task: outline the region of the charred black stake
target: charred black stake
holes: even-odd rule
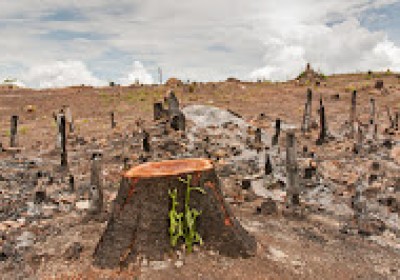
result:
[[[160,120],[163,116],[164,109],[163,108],[163,104],[161,102],[157,102],[153,104],[154,112],[154,121]]]
[[[261,145],[262,143],[262,136],[261,129],[259,128],[257,128],[255,134],[255,144],[257,145]]]
[[[150,146],[149,133],[145,131],[143,131],[143,136],[142,143],[143,151],[148,152],[150,152]]]
[[[102,157],[101,153],[94,153],[92,156],[91,168],[90,187],[90,201],[91,199],[90,212],[92,214],[98,214],[102,211],[103,207],[103,192],[101,178],[102,169],[101,166],[101,161]]]
[[[110,113],[111,121],[111,127],[113,130],[116,126],[115,117],[115,113],[113,112]]]
[[[326,129],[326,125],[325,110],[323,105],[320,109],[320,132],[318,140],[316,142],[317,145],[322,145],[326,140],[326,134],[327,136]]]
[[[18,121],[19,117],[15,115],[14,114],[11,118],[10,135],[10,147],[16,147],[17,145],[17,137],[18,125]]]
[[[295,206],[300,204],[300,192],[299,185],[298,170],[298,166],[296,158],[296,141],[294,132],[287,132],[286,141],[286,159],[287,181],[287,206]]]
[[[305,104],[305,108],[303,120],[303,124],[302,131],[305,132],[309,132],[311,126],[312,114],[312,93],[311,89],[308,89],[307,92],[307,100]]]
[[[269,154],[267,153],[266,152],[265,159],[264,174],[267,175],[268,175],[272,174],[273,170],[272,165]]]
[[[67,157],[66,140],[67,142],[66,135],[66,120],[64,115],[60,115],[59,118],[59,131],[61,143],[61,166],[63,167],[67,167],[68,164]]]
[[[278,144],[281,128],[281,121],[280,119],[276,119],[275,124],[275,134],[272,139],[272,145],[274,146]]]

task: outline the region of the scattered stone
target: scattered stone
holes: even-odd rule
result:
[[[67,260],[78,260],[80,257],[80,255],[83,250],[83,246],[79,242],[75,242],[67,248],[64,253],[64,258]]]
[[[361,218],[357,221],[358,225],[358,231],[360,235],[368,236],[375,235],[380,235],[385,231],[386,227],[383,221],[379,219],[375,218],[371,218],[363,217],[365,218]]]
[[[263,201],[260,207],[257,207],[257,212],[258,214],[267,215],[274,215],[278,213],[278,207],[276,202],[271,199],[273,198],[268,198],[264,201]]]

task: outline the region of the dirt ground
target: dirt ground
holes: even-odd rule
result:
[[[279,214],[267,216],[256,214],[256,209],[262,201],[261,197],[249,202],[232,203],[231,207],[245,229],[256,237],[258,244],[257,256],[246,259],[231,259],[218,254],[200,249],[182,259],[182,266],[174,258],[169,262],[142,263],[117,270],[101,270],[91,265],[93,252],[106,224],[107,216],[99,221],[85,219],[82,211],[60,211],[52,214],[51,218],[32,221],[15,222],[13,226],[0,228],[3,237],[0,244],[26,230],[34,232],[36,237],[34,245],[22,253],[23,260],[17,261],[13,259],[0,260],[0,279],[400,279],[400,243],[390,243],[393,234],[386,231],[380,236],[366,236],[344,233],[341,221],[323,213],[313,212],[301,218]],[[106,88],[77,87],[36,91],[27,89],[0,91],[0,143],[7,148],[9,143],[9,124],[11,115],[19,115],[19,145],[23,149],[15,159],[9,152],[0,153],[0,162],[21,158],[40,158],[49,169],[58,163],[59,155],[53,153],[57,130],[52,115],[64,105],[71,107],[77,134],[90,143],[97,143],[87,147],[74,147],[69,152],[71,173],[88,175],[90,153],[97,148],[107,148],[114,139],[135,131],[137,119],[142,119],[145,126],[153,123],[153,103],[162,100],[170,86],[138,86]],[[294,82],[280,83],[247,83],[229,82],[183,85],[174,88],[182,107],[193,104],[204,104],[232,110],[251,123],[256,123],[257,116],[264,114],[266,121],[259,125],[269,133],[273,134],[272,122],[277,118],[300,129],[307,87],[313,88],[314,96],[313,112],[317,111],[319,96],[324,100],[329,129],[336,132],[341,130],[350,113],[351,91],[357,90],[360,119],[367,122],[369,114],[369,99],[374,98],[377,104],[378,112],[379,133],[383,135],[389,123],[385,107],[389,107],[392,113],[400,111],[400,79],[398,75],[381,73],[373,76],[362,74],[329,76],[318,86],[312,84],[300,85]],[[105,154],[104,174],[106,207],[108,212],[117,192],[123,163],[122,159],[110,154]],[[318,155],[329,157],[354,157],[349,149],[339,148],[332,144],[313,147]],[[82,250],[79,259],[65,259],[65,252],[75,241],[82,245]],[[6,191],[0,187],[1,208],[11,207],[5,199]],[[377,79],[384,80],[385,90],[378,90],[373,87]],[[110,129],[110,112],[115,112],[116,129]],[[301,140],[302,145],[313,142],[308,138]],[[396,141],[400,140],[399,133],[391,137]],[[59,188],[65,188],[65,182],[61,182]],[[310,136],[315,142],[316,132]],[[23,202],[33,199],[28,196]]]

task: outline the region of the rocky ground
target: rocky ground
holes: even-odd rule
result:
[[[395,74],[379,73],[375,74],[340,75],[328,77],[320,83],[242,83],[237,81],[173,86],[141,86],[102,88],[78,87],[55,90],[5,90],[0,93],[0,141],[2,145],[0,156],[0,269],[2,279],[139,279],[400,279],[400,132],[391,126],[389,114],[394,119],[395,113],[400,111],[400,78]],[[101,270],[91,265],[93,251],[103,231],[124,170],[145,161],[156,161],[182,157],[208,157],[213,160],[221,180],[225,197],[243,226],[256,237],[258,244],[257,256],[247,259],[232,259],[198,248],[192,255],[176,254],[161,262],[142,261],[119,270]],[[297,159],[301,193],[299,207],[287,209],[286,134],[289,130],[296,133]],[[173,130],[165,121],[153,121],[153,103],[162,101],[167,91],[172,88],[175,92],[187,121],[185,133]],[[68,169],[60,169],[60,152],[57,148],[57,126],[52,116],[65,105],[71,108],[75,131],[67,135]],[[93,200],[90,185],[91,158],[93,153],[101,153],[101,180],[104,191],[104,213],[94,217],[88,214]],[[352,93],[357,90],[357,117],[363,133],[361,138],[351,137],[349,119]],[[307,87],[313,90],[311,129],[306,134],[301,131]],[[319,100],[321,96],[325,108],[328,131],[327,142],[316,146],[319,133]],[[18,148],[9,148],[11,115],[19,115]],[[369,124],[371,98],[375,98],[377,131],[374,136]],[[277,117],[281,120],[281,133],[276,145],[272,145]],[[143,151],[143,137],[149,135],[150,151]],[[273,172],[265,172],[265,162],[269,156]],[[111,129],[110,112],[115,114],[116,127]],[[256,139],[256,128],[261,128],[261,144]],[[384,88],[375,88],[376,80],[383,80]]]

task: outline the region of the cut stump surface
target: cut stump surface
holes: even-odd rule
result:
[[[219,181],[211,161],[206,159],[184,159],[146,163],[135,167],[126,172],[122,177],[119,191],[114,203],[113,211],[106,228],[94,252],[94,264],[106,268],[112,268],[136,261],[139,256],[143,256],[151,260],[165,260],[165,255],[173,250],[170,243],[169,228],[169,212],[171,208],[171,199],[167,191],[177,189],[178,193],[177,202],[177,212],[183,212],[185,203],[186,184],[178,179],[181,178],[186,179],[188,174],[192,176],[191,186],[204,188],[205,194],[193,190],[190,194],[190,207],[202,212],[196,220],[196,230],[202,238],[204,247],[231,257],[249,257],[255,254],[256,248],[255,238],[247,233],[239,223],[224,200]],[[185,243],[183,239],[177,245]]]

